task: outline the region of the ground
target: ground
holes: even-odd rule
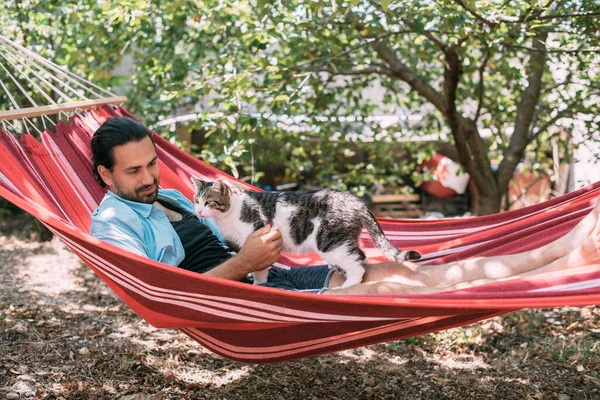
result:
[[[271,365],[247,365],[227,360],[209,352],[176,330],[159,330],[151,327],[132,312],[84,265],[56,238],[48,242],[38,242],[39,234],[31,235],[31,225],[26,216],[6,218],[0,219],[0,398],[160,400],[165,399],[503,399],[600,399],[600,309],[588,307],[519,311],[465,327],[313,358]]]

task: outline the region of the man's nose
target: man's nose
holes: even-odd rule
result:
[[[151,185],[154,183],[155,179],[153,175],[151,174],[149,170],[145,170],[144,172],[143,179],[142,183],[145,185]]]

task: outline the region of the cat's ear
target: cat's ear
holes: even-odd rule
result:
[[[218,179],[214,181],[213,182],[213,190],[217,191],[221,194],[223,195],[227,194],[228,190],[228,187],[222,180]]]
[[[195,189],[197,190],[203,186],[204,184],[204,182],[198,178],[194,176],[191,176],[190,178],[193,184]]]

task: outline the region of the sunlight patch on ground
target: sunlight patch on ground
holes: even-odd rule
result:
[[[74,291],[84,291],[83,280],[75,275],[75,271],[80,268],[80,260],[64,246],[56,236],[51,242],[43,243],[28,242],[15,241],[14,245],[20,249],[28,249],[35,253],[16,268],[16,278],[20,278],[25,284],[18,290],[25,291],[37,292],[46,296],[57,297],[64,293]]]
[[[398,356],[394,356],[387,359],[390,363],[399,366],[403,366],[407,364],[408,364],[409,360],[410,359]]]
[[[348,363],[352,361],[359,362],[366,362],[371,360],[378,354],[372,350],[368,348],[359,348],[357,349],[347,350],[336,353],[339,355],[344,357],[339,361],[340,364],[344,364]]]
[[[176,380],[190,384],[196,384],[209,385],[212,387],[221,387],[233,383],[249,376],[255,368],[249,365],[228,365],[215,370],[210,370],[203,366],[198,366],[191,362],[184,364],[178,357],[148,356],[145,360],[145,364],[160,373],[166,376],[171,376]]]
[[[448,358],[446,357],[437,359],[430,360],[447,369],[460,370],[467,370],[486,369],[490,368],[490,365],[484,361],[483,357],[475,357],[475,356],[467,360],[466,357],[452,358]]]

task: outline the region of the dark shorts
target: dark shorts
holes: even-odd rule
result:
[[[328,287],[330,279],[335,269],[330,269],[328,265],[318,265],[320,266],[299,267],[286,269],[272,266],[269,270],[267,282],[259,285],[263,286],[287,290],[321,294]]]

